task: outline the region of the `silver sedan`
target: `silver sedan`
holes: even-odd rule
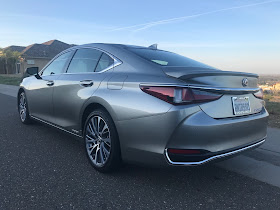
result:
[[[36,120],[59,129],[83,139],[85,143],[86,154],[94,168],[102,172],[107,172],[117,168],[123,162],[129,162],[154,165],[152,166],[179,165],[189,166],[203,164],[213,160],[224,158],[258,146],[265,141],[267,130],[267,122],[268,114],[264,106],[262,91],[257,87],[258,75],[249,73],[223,71],[171,52],[160,50],[154,45],[148,47],[144,47],[114,44],[88,44],[68,49],[60,53],[53,59],[39,72],[23,80],[18,93],[18,106],[20,118],[24,125]]]

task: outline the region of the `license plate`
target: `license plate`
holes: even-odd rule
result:
[[[232,97],[233,111],[234,115],[242,115],[250,113],[251,111],[249,99],[249,97]]]

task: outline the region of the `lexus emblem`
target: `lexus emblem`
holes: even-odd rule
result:
[[[248,86],[248,79],[246,78],[245,77],[242,81],[242,85],[245,87],[246,86]]]

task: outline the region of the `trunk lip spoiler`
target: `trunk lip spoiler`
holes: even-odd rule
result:
[[[201,90],[217,92],[227,92],[232,93],[236,92],[238,93],[242,92],[249,93],[255,93],[259,91],[260,89],[259,87],[255,88],[233,88],[215,87],[206,86],[188,85],[177,84],[163,83],[141,83],[140,86],[157,86],[178,87],[197,89]]]
[[[254,73],[242,72],[230,71],[226,71],[213,68],[193,67],[180,67],[173,66],[169,66],[165,67],[162,67],[163,72],[169,76],[174,77],[178,79],[184,78],[184,79],[197,77],[198,76],[237,76],[250,77],[259,78],[259,75]],[[188,72],[184,71],[180,71],[181,70],[179,69],[186,69],[190,70]],[[175,71],[176,69],[179,70],[179,71]]]

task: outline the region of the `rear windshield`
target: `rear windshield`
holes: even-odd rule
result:
[[[155,63],[162,66],[166,66],[183,67],[193,67],[208,68],[212,68],[209,66],[204,64],[186,57],[173,53],[165,51],[143,48],[126,48],[130,51],[147,60]]]

